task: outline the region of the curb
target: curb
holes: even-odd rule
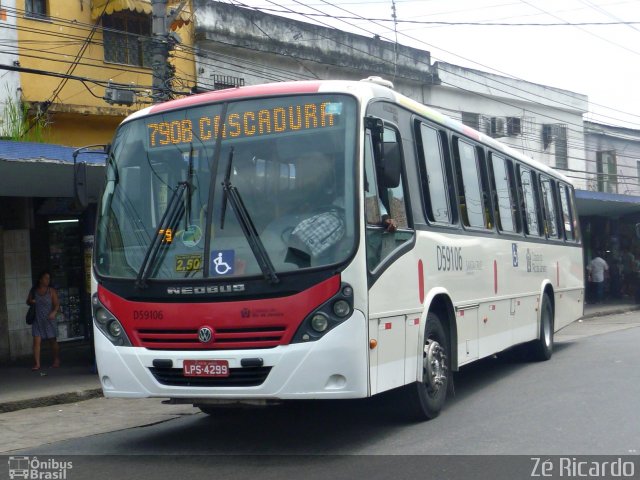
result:
[[[640,304],[635,306],[630,306],[622,307],[618,309],[607,310],[603,311],[598,311],[587,314],[580,317],[580,320],[588,319],[592,318],[626,313],[638,310],[640,309]]]
[[[0,403],[0,414],[16,411],[29,408],[35,408],[62,404],[73,403],[103,396],[102,389],[98,388],[58,394],[41,397],[20,400],[2,403]]]

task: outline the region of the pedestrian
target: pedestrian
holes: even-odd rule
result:
[[[59,346],[56,339],[57,335],[56,315],[59,309],[59,302],[56,289],[50,286],[50,273],[44,270],[38,277],[37,283],[30,291],[27,300],[27,305],[35,305],[36,316],[32,325],[33,347],[34,365],[31,370],[39,370],[41,367],[40,357],[42,340],[49,342],[53,353],[53,359],[52,368],[60,367]]]
[[[620,255],[618,255],[616,250],[614,250],[611,257],[610,262],[611,263],[610,270],[610,276],[609,291],[611,298],[618,299],[622,297],[622,288],[623,266],[622,259]]]
[[[587,268],[589,275],[589,281],[594,293],[596,303],[602,303],[604,295],[604,290],[605,272],[608,272],[609,267],[606,261],[601,257],[599,251],[596,256],[591,260],[587,266]]]
[[[623,296],[627,296],[627,297],[635,295],[636,275],[636,262],[635,257],[630,249],[622,252],[623,272],[623,283],[622,287],[623,291]]]

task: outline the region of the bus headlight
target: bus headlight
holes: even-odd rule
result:
[[[327,329],[329,324],[328,319],[324,314],[320,313],[316,313],[311,320],[311,325],[314,330],[318,332],[323,332]]]
[[[113,337],[120,337],[122,333],[122,328],[118,321],[112,320],[109,324],[108,330]]]
[[[345,300],[340,300],[336,301],[333,305],[333,310],[336,316],[343,318],[347,316],[351,313],[351,309],[349,303]]]
[[[314,341],[318,340],[329,331],[347,319],[353,313],[353,290],[350,285],[343,283],[336,294],[309,314],[299,327],[292,340],[292,343],[297,343]]]
[[[92,295],[92,305],[94,322],[97,327],[114,346],[131,346],[131,343],[126,334],[121,324],[102,304],[99,300],[97,294]]]
[[[108,313],[104,308],[97,308],[94,315],[96,320],[96,321],[102,325],[106,325],[111,316]]]

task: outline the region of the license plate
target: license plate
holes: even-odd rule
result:
[[[228,377],[230,374],[229,365],[227,360],[184,360],[183,365],[183,375],[189,377]]]

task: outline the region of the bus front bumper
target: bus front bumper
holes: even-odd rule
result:
[[[368,339],[364,315],[356,310],[351,317],[316,341],[286,345],[268,349],[248,350],[205,350],[173,351],[150,350],[140,347],[115,347],[99,330],[94,329],[95,346],[99,375],[105,397],[143,398],[147,397],[195,399],[263,400],[363,398],[368,395]],[[243,359],[254,361],[261,358],[263,364],[254,386],[236,386],[233,381],[213,382],[206,386],[192,386],[182,375],[183,361],[188,360],[227,360],[231,370],[244,374],[248,372],[240,365]],[[172,364],[169,369],[154,368],[154,360]],[[263,382],[260,375],[265,377]]]

